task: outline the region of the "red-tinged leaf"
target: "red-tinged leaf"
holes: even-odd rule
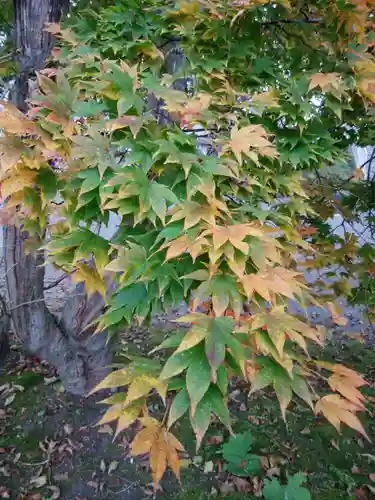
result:
[[[319,87],[324,91],[329,91],[333,89],[339,89],[341,85],[340,77],[339,73],[317,73],[311,78],[309,86],[309,90]]]

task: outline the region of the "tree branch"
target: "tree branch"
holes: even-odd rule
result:
[[[49,290],[55,287],[59,284],[69,276],[70,276],[69,274],[65,274],[50,284],[44,287],[44,291]]]
[[[315,18],[309,19],[311,18],[307,18],[303,19],[281,19],[263,22],[260,24],[265,25],[276,25],[281,23],[286,24],[319,24],[322,22],[323,18]]]

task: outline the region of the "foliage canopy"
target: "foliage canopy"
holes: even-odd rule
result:
[[[168,464],[179,477],[179,452],[184,448],[169,430],[187,412],[199,447],[213,416],[231,431],[227,394],[232,377],[243,377],[253,392],[272,385],[284,416],[293,397],[299,397],[317,413],[322,413],[339,430],[342,422],[368,437],[356,413],[365,410],[365,399],[359,389],[366,383],[360,375],[344,366],[309,357],[309,344],[324,345],[325,331],[288,312],[289,300],[304,306],[330,303],[337,323],[341,322],[332,294],[350,294],[346,279],[366,270],[372,247],[357,255],[358,243],[352,235],[338,242],[325,232],[323,222],[336,210],[332,198],[323,197],[309,181],[309,173],[348,159],[347,148],[352,143],[369,144],[374,141],[375,65],[373,54],[374,33],[371,17],[373,1],[266,2],[262,0],[229,2],[212,0],[165,2],[132,0],[97,11],[88,10],[70,20],[70,26],[49,25],[46,29],[57,35],[61,42],[47,68],[38,73],[38,89],[31,98],[27,117],[7,102],[1,102],[0,123],[2,130],[1,189],[8,215],[28,231],[30,250],[44,246],[50,261],[86,285],[87,292],[106,295],[107,309],[98,322],[98,330],[107,329],[110,334],[133,321],[146,321],[155,313],[187,300],[191,312],[177,321],[190,327],[169,338],[147,358],[130,358],[129,365],[109,375],[96,389],[128,386],[127,392],[119,392],[104,401],[110,406],[101,423],[117,421],[117,434],[138,419],[144,426],[132,443],[133,454],[149,453],[155,484],[161,479]],[[324,295],[304,281],[303,272],[334,264],[345,267],[345,279],[332,285],[323,283]],[[92,223],[107,223],[112,211],[122,219],[119,230],[109,241],[92,232]],[[168,405],[163,421],[148,414],[147,399],[156,391]],[[318,396],[317,381],[332,391]],[[159,357],[160,349],[170,354],[164,364]],[[116,282],[116,290],[108,291],[108,281]],[[357,256],[354,264],[347,258]]]

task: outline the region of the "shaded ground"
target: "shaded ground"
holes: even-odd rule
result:
[[[14,373],[0,378],[0,498],[43,500],[58,498],[66,500],[107,499],[139,500],[152,497],[151,480],[147,461],[135,460],[129,455],[129,444],[135,429],[125,432],[113,444],[113,429],[109,426],[93,427],[105,410],[94,398],[80,399],[63,394],[60,382],[53,380],[54,373],[44,364],[14,352],[11,362]],[[295,403],[288,412],[287,425],[282,422],[278,406],[272,393],[264,392],[249,401],[245,392],[233,387],[229,397],[235,432],[251,431],[255,439],[254,452],[261,456],[264,470],[258,479],[239,480],[223,472],[222,444],[228,437],[220,426],[210,429],[204,447],[196,457],[191,432],[184,421],[176,426],[175,432],[188,447],[183,477],[183,490],[179,491],[178,484],[170,475],[164,480],[157,498],[181,500],[198,500],[221,497],[224,493],[237,498],[255,498],[254,494],[260,491],[262,477],[275,474],[284,477],[286,473],[301,471],[307,474],[308,486],[314,500],[327,500],[370,499],[375,497],[370,490],[375,484],[375,451],[373,446],[347,429],[339,437],[334,428],[321,419],[314,417],[309,409]],[[365,374],[371,384],[365,390],[372,404],[375,400],[375,352],[356,341],[348,341],[326,351],[326,358],[333,357]],[[146,332],[130,331],[123,341],[124,348],[139,352],[160,342],[168,325],[162,325],[161,329],[153,328],[151,338]],[[370,436],[375,434],[373,407],[362,420]],[[156,400],[153,410],[157,412],[159,404]]]

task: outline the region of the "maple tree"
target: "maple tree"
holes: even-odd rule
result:
[[[0,103],[0,126],[2,130],[1,190],[9,216],[30,234],[30,248],[45,248],[50,262],[72,276],[74,282],[84,282],[88,295],[100,294],[105,300],[106,311],[96,319],[96,332],[106,330],[110,335],[134,321],[145,322],[154,314],[185,301],[191,306],[188,314],[176,321],[185,325],[145,357],[129,357],[129,364],[112,373],[93,389],[128,387],[103,401],[110,406],[100,423],[117,422],[117,434],[137,420],[143,427],[132,442],[133,455],[148,453],[156,486],[169,465],[179,478],[179,453],[185,449],[169,429],[187,414],[199,447],[213,418],[232,431],[227,399],[228,386],[235,377],[243,378],[251,392],[272,386],[284,417],[295,395],[318,414],[322,413],[339,431],[342,422],[368,438],[357,414],[367,408],[360,388],[367,383],[360,375],[340,364],[330,364],[309,356],[310,344],[324,345],[325,330],[291,314],[288,307],[290,299],[305,308],[311,304],[321,306],[332,301],[304,281],[304,271],[319,269],[334,262],[344,266],[349,278],[367,269],[368,253],[352,264],[347,257],[358,255],[358,242],[352,235],[338,245],[311,223],[330,217],[333,198],[326,197],[319,205],[308,173],[347,159],[347,147],[354,142],[371,144],[374,136],[373,117],[375,90],[371,1],[303,3],[199,0],[169,3],[155,1],[123,3],[72,18],[65,27],[51,22],[45,29],[61,41],[47,68],[37,72],[38,89],[29,99],[30,107],[24,115],[10,102]],[[92,223],[107,223],[112,212],[121,218],[119,231],[108,240],[92,232]],[[156,392],[166,405],[166,416],[150,415],[146,403]],[[325,292],[350,295],[350,289],[343,285],[322,283]],[[335,322],[343,320],[333,304]]]

